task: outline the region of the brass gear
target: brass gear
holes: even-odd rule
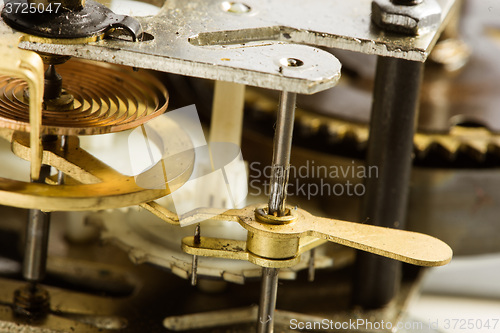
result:
[[[424,160],[433,152],[437,152],[450,163],[456,162],[460,155],[464,154],[478,163],[485,163],[488,153],[500,157],[500,134],[494,133],[483,127],[470,127],[457,125],[452,127],[448,133],[426,133],[418,130],[414,138],[414,152],[417,160]],[[299,136],[313,137],[324,132],[332,142],[341,144],[346,141],[355,143],[354,147],[361,152],[366,148],[369,135],[369,124],[358,123],[329,116],[322,115],[302,108],[297,108],[295,113],[296,125],[300,132]],[[276,101],[272,98],[253,88],[248,88],[246,94],[246,108],[254,113],[260,113],[266,115],[273,116],[276,109]]]

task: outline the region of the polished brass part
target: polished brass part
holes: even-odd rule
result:
[[[283,216],[268,215],[268,206],[263,206],[255,210],[255,218],[262,223],[275,224],[279,225],[293,222],[297,217],[295,210],[286,209]]]
[[[0,63],[0,73],[24,80],[32,97],[26,107],[26,113],[28,116],[28,121],[25,126],[30,129],[30,139],[32,148],[30,152],[31,169],[30,170],[32,180],[38,180],[42,163],[41,128],[42,117],[41,113],[43,96],[44,74],[43,64],[41,58],[34,52],[23,50],[16,48],[22,35],[16,34],[8,37],[3,36],[0,42],[0,59],[3,59]]]
[[[262,267],[275,268],[286,268],[294,266],[298,264],[300,260],[300,254],[325,243],[326,241],[321,239],[306,237],[300,240],[300,245],[297,252],[292,257],[284,259],[274,259],[261,257],[246,250],[247,242],[236,240],[201,237],[200,244],[195,244],[194,237],[185,237],[182,241],[182,247],[183,251],[189,254],[209,257],[213,257],[237,260],[245,260]]]
[[[247,248],[248,252],[261,257],[269,259],[280,259],[280,260],[293,258],[297,256],[299,251],[299,244],[300,238],[291,238],[271,237],[268,235],[263,235],[259,233],[249,232],[247,238]]]
[[[61,152],[59,139],[51,145],[43,148],[43,163],[51,166],[64,173],[68,179],[72,179],[77,182],[67,182],[63,185],[56,186],[45,184],[30,183],[0,178],[0,204],[22,208],[39,209],[46,211],[74,211],[106,209],[133,206],[165,196],[181,186],[190,177],[194,162],[194,154],[190,140],[186,133],[171,120],[164,118],[164,130],[177,138],[163,143],[176,151],[184,152],[160,161],[154,167],[135,177],[148,177],[150,172],[154,172],[156,166],[166,164],[164,187],[159,189],[145,189],[137,185],[133,176],[124,176],[103,163],[79,147],[78,138],[69,136],[67,150]],[[18,156],[29,161],[30,155],[30,147],[27,133],[6,131],[1,131],[12,142],[12,150]]]
[[[189,254],[204,256],[248,261],[263,267],[272,267],[281,268],[295,266],[299,261],[299,257],[283,260],[271,260],[254,255],[246,250],[246,241],[201,237],[201,241],[199,245],[194,244],[194,237],[187,237],[182,240],[182,247],[183,251]]]
[[[296,247],[294,241],[306,237],[328,241],[415,265],[426,266],[439,266],[447,264],[452,259],[452,250],[447,244],[431,236],[419,233],[332,219],[317,217],[301,209],[296,209],[297,219],[289,224],[279,225],[265,224],[255,219],[255,211],[259,206],[249,206],[242,209],[234,209],[215,216],[211,210],[196,210],[190,216],[184,217],[187,224],[190,219],[198,220],[202,217],[237,222],[255,236],[276,240],[275,247],[288,244],[296,248],[295,258],[300,254],[301,246]],[[194,246],[192,237],[183,238],[183,251],[194,255],[209,256],[245,260],[254,254],[249,251],[248,242],[243,250],[243,243],[238,243],[238,247],[247,254],[233,254],[237,251],[225,251],[215,240],[200,246]],[[286,267],[278,260],[266,260],[266,267]],[[169,221],[168,214],[163,214],[165,221],[176,224],[176,220]],[[273,247],[264,242],[263,250]],[[271,252],[267,257],[273,257],[277,252]],[[264,253],[259,250],[260,258]],[[315,246],[309,246],[309,250]]]
[[[163,84],[153,76],[144,72],[135,72],[131,69],[121,66],[78,60],[72,60],[56,67],[62,77],[64,92],[58,104],[65,104],[62,108],[73,105],[71,109],[62,111],[50,101],[45,102],[46,107],[42,112],[42,134],[67,135],[83,135],[100,134],[121,131],[136,127],[147,121],[164,113],[168,104],[168,93]],[[25,84],[22,80],[12,80],[9,76],[0,77],[0,87],[3,91],[0,101],[0,126],[22,131],[30,131],[29,125],[28,104],[23,100]]]

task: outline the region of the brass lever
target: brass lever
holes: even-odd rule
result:
[[[332,219],[317,217],[303,210],[288,207],[288,216],[278,217],[267,215],[263,208],[256,206],[249,206],[240,210],[231,210],[214,218],[239,222],[249,232],[247,242],[206,238],[202,238],[200,245],[195,245],[192,237],[183,238],[182,245],[183,250],[189,254],[243,260],[247,260],[265,267],[290,267],[297,263],[298,256],[303,252],[321,244],[321,239],[408,263],[421,266],[439,266],[447,264],[452,259],[452,249],[445,243],[438,239],[431,236],[419,233]],[[191,218],[199,218],[204,212],[197,211]]]

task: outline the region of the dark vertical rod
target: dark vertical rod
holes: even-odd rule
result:
[[[361,219],[369,224],[394,228],[404,229],[406,216],[413,149],[413,140],[415,129],[423,67],[423,63],[387,57],[378,57],[375,82],[370,127],[370,135],[366,160],[367,167],[377,166],[378,170],[378,177],[367,178],[365,182],[366,193],[363,199]],[[401,262],[360,251],[357,254],[353,293],[353,304],[368,308],[379,308],[389,303],[398,292],[401,280]]]
[[[26,238],[25,251],[23,263],[23,277],[30,282],[37,282],[43,279],[45,275],[48,243],[50,219],[50,214],[37,209],[31,209],[29,212],[29,217],[26,232]],[[50,175],[51,166],[46,165],[42,165],[40,177],[36,182],[45,183],[45,178]]]
[[[271,268],[262,268],[262,280],[260,300],[259,309],[259,320],[257,324],[257,333],[272,333],[274,329],[274,313],[276,305],[279,269]]]
[[[27,225],[25,251],[23,263],[23,277],[27,280],[34,283],[41,281],[45,277],[47,255],[50,223],[50,214],[37,209],[31,209],[29,212],[29,217]],[[50,176],[51,166],[47,165],[42,165],[39,179],[34,182],[41,183],[45,183],[46,178]],[[66,152],[68,145],[67,136],[61,136],[60,147],[61,151]],[[42,137],[42,142],[50,144],[57,140],[57,136],[46,135]],[[58,171],[58,184],[64,184],[64,172]]]

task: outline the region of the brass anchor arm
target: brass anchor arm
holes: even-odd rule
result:
[[[436,238],[423,234],[402,230],[374,226],[332,219],[317,217],[301,209],[290,209],[291,221],[280,224],[261,223],[262,213],[256,210],[256,218],[251,218],[242,215],[240,222],[249,232],[263,236],[273,242],[273,239],[289,240],[289,244],[293,247],[293,240],[309,236],[319,238],[346,246],[419,266],[439,266],[447,264],[452,259],[452,250],[447,244]],[[264,218],[278,221],[279,217],[264,216]]]
[[[307,223],[311,229],[307,234],[336,243],[411,264],[422,266],[441,266],[450,262],[452,257],[452,249],[445,243],[438,239],[428,235],[404,230],[393,229],[343,221],[316,217],[312,217]]]
[[[316,217],[302,210],[290,210],[295,219],[289,223],[280,225],[261,223],[253,216],[256,206],[250,206],[240,210],[233,210],[220,214],[217,218],[229,220],[236,220],[249,231],[252,243],[240,241],[210,238],[202,238],[201,244],[195,246],[193,237],[185,237],[182,242],[182,247],[185,252],[193,255],[208,256],[249,261],[264,267],[290,267],[291,263],[299,258],[302,253],[320,245],[325,241],[329,241],[353,248],[383,256],[400,261],[421,266],[441,266],[450,262],[453,254],[452,249],[445,243],[438,239],[428,235],[409,231],[380,227],[345,221]],[[285,251],[288,255],[280,256],[269,249],[283,246],[290,245],[290,249]],[[207,211],[201,210],[192,214],[197,217]],[[254,239],[263,240],[263,243],[253,241]]]

